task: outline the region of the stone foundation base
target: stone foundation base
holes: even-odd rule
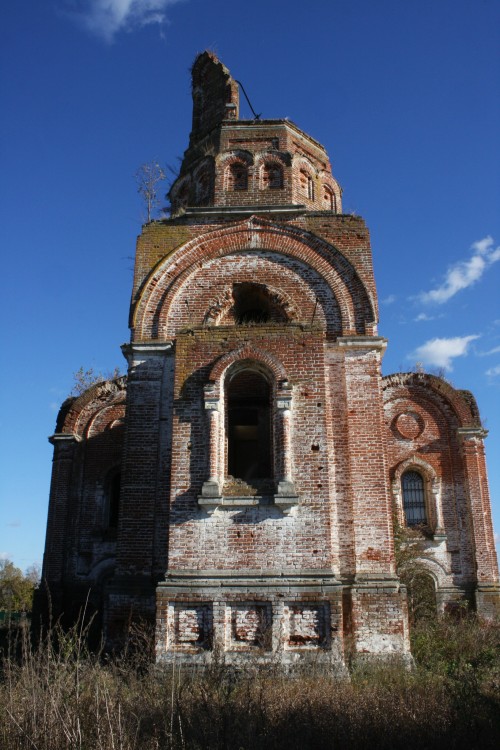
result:
[[[277,575],[250,572],[240,575],[208,571],[175,571],[157,586],[157,624],[156,657],[158,663],[206,664],[213,660],[215,655],[229,665],[276,663],[289,669],[312,664],[324,667],[340,676],[346,674],[346,652],[379,656],[405,656],[410,653],[404,591],[394,579],[358,582],[348,586],[329,572],[315,571]]]
[[[500,618],[500,586],[497,584],[482,584],[477,587],[476,594],[476,607],[477,613],[485,619],[492,620]]]

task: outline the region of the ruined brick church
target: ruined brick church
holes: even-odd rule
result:
[[[62,405],[53,437],[54,456],[43,573],[50,595],[52,614],[71,621],[84,606],[94,611],[109,643],[117,642],[132,620],[156,622],[158,662],[206,662],[217,647],[229,661],[278,659],[289,665],[313,660],[343,670],[347,641],[356,654],[380,656],[409,653],[407,598],[395,568],[395,528],[411,527],[421,539],[421,566],[433,588],[438,612],[465,596],[487,618],[499,610],[500,592],[483,445],[485,434],[473,396],[430,374],[402,373],[381,377],[381,361],[388,341],[377,334],[377,302],[368,229],[360,217],[342,214],[342,192],[323,146],[288,120],[239,120],[239,85],[213,53],[199,54],[192,69],[193,118],[189,144],[170,194],[171,217],[146,223],[138,240],[130,312],[131,342],[121,347],[128,363],[128,376],[97,384]]]

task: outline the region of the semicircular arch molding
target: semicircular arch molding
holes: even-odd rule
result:
[[[411,457],[402,461],[394,467],[393,472],[394,481],[400,482],[402,476],[406,471],[415,470],[422,474],[425,479],[432,484],[438,484],[438,477],[434,468],[428,463],[417,455]]]
[[[229,352],[218,359],[209,374],[209,381],[219,384],[228,368],[237,363],[241,363],[245,361],[261,363],[269,370],[277,383],[280,383],[288,380],[286,370],[282,363],[271,353],[261,348],[248,344],[236,350]]]
[[[384,402],[388,403],[397,399],[406,391],[410,393],[410,399],[412,393],[430,401],[436,405],[442,410],[446,404],[450,407],[460,427],[481,427],[480,416],[476,401],[470,392],[458,390],[441,378],[427,373],[398,373],[383,377],[382,383]]]
[[[173,298],[172,291],[185,281],[194,266],[200,266],[208,260],[244,251],[271,251],[297,259],[314,269],[326,281],[338,303],[342,322],[342,335],[372,334],[376,323],[375,306],[354,268],[349,262],[334,246],[302,229],[274,224],[251,216],[248,221],[215,230],[192,240],[179,248],[152,271],[143,288],[132,315],[134,339],[145,340],[162,336],[157,324],[160,317],[168,317],[168,308]]]
[[[113,405],[125,404],[126,394],[126,377],[123,376],[114,380],[102,381],[93,385],[73,401],[64,419],[64,423],[57,427],[58,432],[65,434],[77,434],[84,438],[89,425],[100,411]]]

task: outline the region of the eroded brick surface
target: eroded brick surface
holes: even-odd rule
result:
[[[346,638],[358,655],[406,655],[409,648],[406,599],[395,570],[393,522],[407,524],[403,479],[411,471],[421,480],[422,543],[428,549],[422,562],[435,585],[437,606],[444,610],[464,594],[474,598],[480,612],[491,617],[498,608],[499,589],[481,425],[474,398],[434,377],[416,373],[381,377],[381,362],[387,342],[377,334],[377,302],[368,229],[361,218],[342,214],[341,191],[323,146],[287,120],[239,121],[238,87],[225,67],[210,53],[201,54],[193,67],[193,127],[178,177],[170,191],[172,218],[146,224],[138,240],[130,315],[131,343],[123,348],[128,364],[127,378],[100,384],[63,405],[57,421],[44,572],[51,590],[52,614],[75,615],[88,598],[111,643],[135,620],[157,621],[157,660],[204,663],[216,649],[235,662],[279,657],[289,667],[311,658],[342,671]]]

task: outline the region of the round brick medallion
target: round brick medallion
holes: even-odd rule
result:
[[[395,421],[395,425],[398,432],[402,437],[409,440],[417,438],[422,433],[424,425],[422,420],[417,414],[410,412],[406,412],[399,415],[398,416]]]

